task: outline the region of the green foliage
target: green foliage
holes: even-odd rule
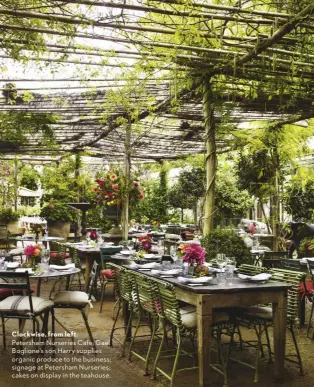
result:
[[[159,181],[149,181],[143,185],[145,196],[144,194],[144,199],[140,201],[137,207],[131,210],[130,218],[132,218],[141,223],[141,219],[144,215],[150,220],[155,220],[161,223],[167,223],[169,218],[168,211],[169,206],[168,201],[168,196],[166,171],[165,170],[160,173]]]
[[[202,239],[202,245],[206,250],[206,257],[207,261],[214,259],[218,253],[223,253],[230,257],[235,257],[238,266],[244,263],[251,263],[252,261],[251,257],[250,250],[245,244],[243,240],[234,230],[226,228],[217,228]]]
[[[30,166],[28,165],[24,165],[20,170],[18,174],[19,180],[19,186],[21,186],[29,189],[34,191],[38,189],[38,185],[37,185],[40,178],[40,174],[34,169]]]
[[[20,216],[19,212],[14,211],[12,208],[3,208],[1,209],[0,210],[0,222],[3,223],[7,223],[14,222],[18,220]]]
[[[50,125],[57,122],[58,117],[57,115],[40,113],[35,114],[22,112],[0,112],[0,142],[11,143],[18,145],[27,141],[27,135],[30,134],[34,135],[38,133],[42,134],[42,140],[45,144],[53,142],[54,138],[53,131]]]
[[[294,221],[303,221],[308,222],[313,221],[314,217],[314,181],[313,172],[309,171],[309,173],[312,179],[307,181],[305,185],[303,181],[297,178],[293,178],[290,182],[286,189],[283,202],[285,209],[292,217]]]
[[[314,254],[314,238],[312,237],[306,237],[301,240],[299,247],[299,253],[303,256],[308,256],[306,257],[313,256]]]
[[[52,199],[49,203],[42,207],[40,212],[40,216],[48,221],[62,220],[63,221],[69,222],[76,221],[79,213],[79,210],[73,208],[64,203],[60,202],[57,201]]]
[[[100,228],[103,233],[108,232],[112,227],[112,222],[107,219],[104,215],[102,210],[99,208],[91,208],[93,209],[89,209],[86,213],[86,227],[89,228]]]
[[[226,225],[230,223],[236,218],[240,218],[246,215],[246,214],[253,205],[253,200],[246,189],[239,189],[239,181],[235,172],[235,168],[226,162],[220,162],[218,170],[216,184],[216,196],[215,201],[216,211],[214,217],[214,221],[216,225]]]

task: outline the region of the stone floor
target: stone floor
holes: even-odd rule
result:
[[[133,357],[131,363],[120,357],[119,343],[115,341],[113,349],[107,345],[112,322],[111,318],[114,301],[110,287],[106,293],[106,297],[102,314],[99,313],[99,302],[94,302],[94,308],[90,309],[89,316],[90,325],[95,339],[100,340],[98,347],[99,352],[97,355],[80,353],[70,354],[60,353],[56,355],[57,362],[50,357],[49,353],[44,356],[45,362],[40,364],[43,368],[34,373],[27,370],[20,371],[25,376],[16,378],[19,373],[17,367],[22,365],[26,367],[34,365],[33,361],[21,362],[31,355],[13,356],[11,344],[6,351],[0,352],[0,387],[28,387],[32,385],[42,387],[62,386],[93,387],[101,386],[118,387],[134,387],[141,386],[154,387],[169,386],[169,382],[163,377],[159,375],[156,381],[151,380],[149,376],[143,376],[143,365],[142,361]],[[311,371],[314,347],[314,342],[305,338],[305,328],[296,331],[304,365],[305,375],[300,377],[295,366],[287,363],[284,382],[280,384],[286,387],[303,386],[314,386],[314,375]],[[260,383],[253,383],[253,377],[254,371],[238,363],[230,362],[229,385],[233,387],[246,387],[256,385],[263,387],[278,386],[273,380],[273,364],[261,363]],[[85,343],[74,348],[84,351],[89,351],[91,347],[88,342],[88,336],[80,312],[68,309],[57,312],[57,317],[69,330],[78,333],[77,340],[81,340]],[[185,387],[197,386],[197,371],[185,371],[177,375],[174,386]],[[17,329],[17,322],[12,320],[7,324],[7,331],[8,343],[12,342],[12,333]],[[222,377],[212,370],[212,386],[217,387],[223,385]],[[254,351],[244,350],[240,355],[242,360],[254,361]],[[136,345],[139,351],[147,349],[147,343],[143,340]],[[47,283],[43,288],[43,296],[47,295],[51,284]],[[167,359],[162,363],[167,369],[171,369],[171,361]],[[56,346],[65,350],[72,350],[71,344]],[[74,367],[73,368],[53,370],[52,366]],[[63,328],[57,324],[57,332],[64,332]],[[244,336],[251,337],[251,332],[246,331]],[[186,367],[189,359],[183,359],[183,363]],[[289,337],[288,342],[288,350],[292,345]],[[58,342],[66,340],[59,337]],[[123,337],[117,333],[117,339]],[[103,359],[99,363],[94,359]],[[31,327],[27,324],[25,331]],[[90,367],[104,367],[99,369]],[[107,379],[102,377],[107,374]],[[15,364],[15,370],[11,369]]]

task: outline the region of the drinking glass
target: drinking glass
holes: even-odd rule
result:
[[[222,269],[226,266],[227,262],[226,260],[226,256],[227,255],[223,254],[220,253],[216,255],[216,260],[218,265],[220,269]]]
[[[228,273],[232,273],[233,275],[236,265],[236,261],[234,257],[227,257],[226,260],[226,270]]]
[[[227,274],[226,272],[222,272],[220,273],[216,273],[218,285],[226,285],[227,279]]]
[[[50,257],[50,251],[46,249],[45,251],[44,249],[44,252],[41,258],[41,261],[45,266],[46,271],[48,269],[48,265]]]
[[[128,240],[127,244],[127,248],[131,251],[133,249],[134,245],[134,241],[132,240]]]

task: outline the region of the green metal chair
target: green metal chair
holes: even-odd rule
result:
[[[132,284],[133,301],[135,301],[137,307],[136,312],[138,319],[132,338],[130,346],[128,358],[130,362],[132,354],[145,362],[145,376],[149,375],[148,370],[149,362],[152,348],[158,327],[159,318],[156,309],[156,290],[152,279],[140,273],[129,270],[129,274]],[[133,349],[137,335],[139,328],[144,326],[149,326],[151,331],[149,343],[145,357]],[[147,316],[148,316],[150,324],[145,323],[145,318],[147,321]],[[140,336],[142,339],[143,335]]]
[[[300,371],[300,375],[303,375],[303,371],[302,362],[295,335],[294,330],[294,326],[298,317],[298,312],[300,299],[299,294],[300,283],[304,281],[305,277],[305,273],[290,270],[286,270],[274,268],[268,271],[272,274],[271,281],[282,282],[292,284],[288,291],[287,308],[287,326],[292,338],[296,352],[296,354],[286,354],[285,359],[288,361],[298,364]],[[272,355],[268,333],[268,328],[272,326],[273,323],[272,306],[252,306],[247,308],[240,319],[240,325],[248,326],[249,327],[253,326],[257,336],[257,340],[255,366],[240,361],[240,363],[255,369],[255,375],[254,382],[259,382],[259,371],[260,353],[262,353],[262,337],[264,332],[266,337],[268,350],[269,362],[272,362]],[[297,360],[290,359],[297,356]]]
[[[265,251],[263,256],[262,259],[262,266],[269,268],[281,268],[282,262],[284,259],[288,258],[287,252],[285,251],[276,252],[270,251]]]
[[[153,369],[153,378],[156,378],[157,371],[164,375],[170,382],[170,386],[173,386],[176,373],[186,370],[196,369],[199,367],[194,365],[196,356],[195,352],[189,353],[182,349],[182,344],[185,339],[189,338],[193,345],[196,332],[196,308],[191,305],[180,308],[179,303],[176,297],[175,288],[172,284],[157,279],[153,279],[154,287],[157,292],[156,310],[163,326],[163,333],[162,338],[154,364]],[[229,315],[225,312],[216,312],[213,316],[213,320],[212,331],[219,347],[217,351],[220,358],[220,364],[211,364],[209,365],[224,376],[224,386],[228,386],[227,377],[227,365],[228,361],[223,358],[221,349],[219,346],[223,327],[230,329],[230,324]],[[175,355],[162,356],[163,357],[175,357],[171,374],[157,366],[161,358],[162,351],[166,338],[166,324],[171,324],[174,328],[176,338],[175,342],[176,346],[176,351]],[[177,369],[179,358],[181,354],[187,355],[193,358],[193,367]],[[216,337],[217,333],[220,337]]]
[[[75,246],[71,246],[67,248],[69,249],[68,250],[72,263],[74,263],[76,268],[80,269],[79,273],[72,276],[71,278],[70,289],[73,290],[73,288],[77,288],[80,290],[84,290],[85,286],[85,283],[84,270],[82,267],[78,252],[78,250]]]
[[[132,283],[129,275],[129,271],[121,266],[113,263],[108,263],[107,267],[111,269],[113,275],[114,289],[115,295],[117,299],[117,312],[115,316],[113,324],[110,335],[109,344],[110,346],[114,346],[113,345],[114,332],[119,329],[125,329],[125,334],[124,339],[122,345],[122,356],[124,356],[125,347],[131,325],[133,316],[133,311],[136,306],[136,301],[132,292]],[[125,314],[128,310],[129,314],[128,322],[125,325],[117,327],[116,326],[121,311],[123,310]]]
[[[108,263],[112,260],[111,256],[118,253],[122,250],[122,246],[114,246],[112,247],[100,248],[101,266],[100,274],[101,286],[101,295],[100,312],[101,314],[104,300],[104,296],[107,283],[111,282],[113,283],[114,282],[113,278],[113,274],[110,268],[107,267]]]

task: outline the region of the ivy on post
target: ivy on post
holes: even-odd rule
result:
[[[217,164],[216,146],[215,137],[215,130],[214,111],[212,97],[212,92],[210,84],[210,79],[207,77],[203,77],[203,107],[204,119],[205,135],[206,157],[206,184],[204,216],[204,223],[203,232],[204,236],[209,234],[213,229],[213,220],[215,201],[215,184]]]
[[[131,128],[132,122],[129,116],[125,131],[124,152],[125,150],[124,159],[124,171],[125,187],[128,188],[124,190],[123,196],[124,195],[122,202],[122,242],[126,243],[128,240],[128,233],[129,211],[129,193],[130,181],[131,159],[131,150],[130,146],[131,136]]]

